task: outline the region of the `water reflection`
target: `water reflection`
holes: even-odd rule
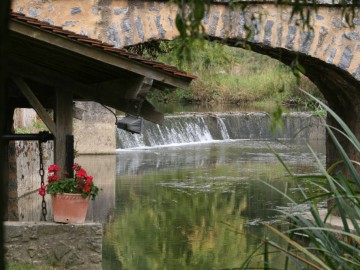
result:
[[[281,195],[257,180],[268,182],[284,192],[291,193],[296,183],[286,182],[286,173],[267,146],[269,142],[253,141],[236,141],[227,143],[194,145],[184,147],[162,148],[139,151],[120,151],[116,158],[116,207],[114,221],[107,224],[104,239],[103,269],[218,269],[239,267],[257,244],[255,238],[249,236],[249,232],[260,236],[265,233],[258,220],[273,222],[279,218],[272,209],[287,203]],[[270,143],[296,173],[316,172],[311,154],[304,144],[292,144],[288,147],[281,143]],[[324,143],[311,145],[324,161]],[[258,257],[252,266],[261,266],[262,257]],[[276,254],[271,254],[271,260],[282,264]],[[234,233],[233,228],[239,233]]]
[[[113,220],[114,215],[115,203],[115,185],[116,157],[113,155],[82,155],[78,157],[74,160],[87,170],[88,174],[93,176],[96,184],[101,190],[95,201],[90,201],[89,208],[86,219],[88,221],[93,221],[105,223]]]

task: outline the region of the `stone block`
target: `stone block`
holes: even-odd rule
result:
[[[15,263],[25,263],[43,265],[50,265],[64,267],[67,269],[101,269],[102,257],[102,225],[98,223],[72,224],[60,224],[49,222],[5,222],[5,257],[8,262]]]

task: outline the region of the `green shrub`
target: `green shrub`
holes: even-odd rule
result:
[[[304,110],[313,108],[305,105],[310,105],[308,97],[298,90],[297,78],[292,74],[291,69],[278,61],[266,56],[255,53],[251,51],[227,46],[216,42],[200,41],[194,43],[191,63],[184,62],[180,62],[176,54],[177,41],[167,43],[167,53],[158,54],[156,60],[180,67],[185,70],[198,76],[192,83],[189,91],[175,91],[175,93],[170,91],[153,91],[150,97],[158,101],[174,102],[221,103],[237,104],[242,103],[250,103],[273,100],[279,101],[284,104],[289,105],[299,105],[304,106]],[[301,77],[299,86],[318,97],[322,97],[320,93],[307,77]]]

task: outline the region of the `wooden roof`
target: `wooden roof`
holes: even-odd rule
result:
[[[51,101],[52,89],[59,88],[72,92],[75,100],[82,100],[95,101],[126,112],[135,113],[138,106],[141,102],[142,110],[138,113],[153,122],[161,122],[161,116],[148,113],[155,111],[151,104],[144,99],[145,95],[152,87],[161,89],[166,88],[182,88],[187,89],[194,76],[169,65],[146,59],[140,56],[112,46],[99,40],[89,38],[39,20],[31,18],[19,13],[11,12],[10,28],[9,69],[10,74],[23,77],[34,91],[36,95],[45,107],[52,107]],[[19,107],[26,107],[26,100],[21,100],[14,90],[12,97],[19,103]]]

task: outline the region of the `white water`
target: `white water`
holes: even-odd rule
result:
[[[118,129],[117,130],[118,137],[122,145],[121,149],[135,148],[154,147],[168,145],[173,145],[195,143],[208,142],[215,141],[207,125],[204,120],[204,117],[193,117],[188,121],[184,118],[179,120],[179,119],[174,118],[164,125],[159,125],[148,123],[144,129],[143,134],[132,134],[122,130]],[[229,138],[229,134],[225,134],[222,138]]]
[[[214,142],[218,141],[241,140],[247,139],[258,140],[281,139],[293,139],[299,130],[305,129],[295,139],[311,140],[324,139],[324,130],[319,123],[319,118],[306,114],[294,114],[284,117],[284,130],[273,135],[270,130],[271,118],[265,113],[240,113],[236,114],[211,114],[176,116],[166,117],[164,125],[158,125],[145,121],[142,134],[132,134],[123,130],[117,129],[117,149],[140,149],[155,147],[172,146]]]
[[[223,120],[219,117],[216,118],[220,129],[221,133],[223,139],[226,140],[230,139],[230,137],[225,124]]]

